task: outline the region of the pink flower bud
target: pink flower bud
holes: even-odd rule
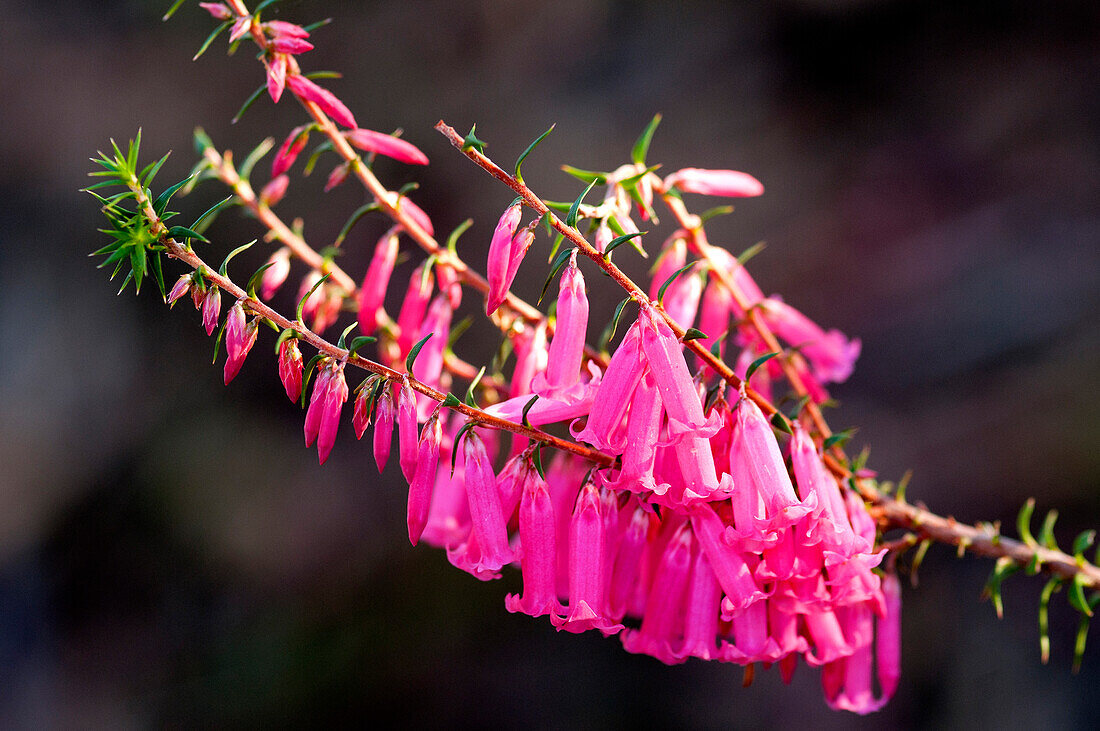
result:
[[[399,211],[408,216],[422,229],[431,236],[434,236],[434,227],[428,215],[417,205],[405,196],[401,196],[398,205]]]
[[[378,327],[380,312],[399,249],[398,240],[398,229],[395,227],[388,230],[378,241],[359,292],[357,301],[359,326],[364,335],[372,335]]]
[[[228,20],[234,17],[234,14],[229,7],[222,3],[208,2],[200,2],[199,6],[206,10],[212,17],[218,20]]]
[[[256,320],[248,322],[242,305],[239,300],[231,308],[227,316],[227,323],[225,339],[227,355],[223,374],[224,382],[227,386],[239,372],[248,353],[256,342],[258,329]]]
[[[383,155],[407,164],[427,165],[429,161],[425,154],[410,143],[397,137],[365,129],[355,129],[345,134],[348,141],[354,146],[364,151]]]
[[[763,185],[750,174],[729,170],[709,170],[694,168],[684,168],[664,178],[664,188],[675,187],[684,192],[727,197],[752,197],[761,195],[764,190]]]
[[[388,387],[383,387],[376,402],[375,423],[375,431],[373,441],[373,450],[375,459],[379,472],[383,471],[388,460],[392,443],[392,435],[395,416],[395,407]]]
[[[416,472],[418,429],[415,394],[406,380],[399,389],[397,407],[397,418],[399,445],[399,461],[402,472],[407,482],[411,483]]]
[[[328,192],[343,183],[347,178],[351,167],[346,163],[337,166],[333,169],[328,178],[324,187],[323,191]]]
[[[282,247],[272,254],[268,261],[271,265],[264,271],[261,281],[261,298],[268,301],[281,287],[285,282],[290,272],[290,249]]]
[[[230,31],[229,40],[231,43],[247,35],[250,31],[253,18],[247,15],[238,17],[231,27]]]
[[[410,542],[415,546],[418,542],[427,524],[432,496],[432,489],[436,481],[442,433],[438,411],[425,424],[420,435],[415,463],[415,473],[410,483],[407,512],[407,525]]]
[[[214,285],[210,285],[203,300],[202,307],[202,315],[203,325],[209,337],[217,327],[219,319],[221,303],[220,289]]]
[[[549,346],[547,367],[545,378],[535,377],[535,392],[547,394],[568,389],[579,380],[588,323],[589,305],[585,289],[584,279],[576,263],[577,256],[575,250],[561,278],[557,307],[556,329]]]
[[[285,340],[280,346],[278,366],[280,379],[288,397],[293,403],[301,397],[303,361],[298,345],[298,339],[292,337]]]
[[[310,34],[301,26],[281,20],[273,20],[263,23],[263,26],[273,38],[308,38]]]
[[[273,178],[280,176],[291,167],[308,142],[309,134],[309,125],[304,125],[293,129],[283,142],[273,159],[271,173]]]
[[[280,54],[275,56],[271,61],[266,64],[266,77],[267,89],[274,103],[278,103],[285,88],[287,71],[287,61],[286,57]]]
[[[303,429],[306,448],[311,446],[317,438],[320,430],[321,421],[328,389],[328,383],[333,375],[333,370],[329,366],[331,359],[326,358],[317,364],[317,375],[315,379],[309,405],[307,409]]]
[[[342,407],[348,397],[348,390],[344,375],[344,369],[342,365],[334,366],[334,372],[327,389],[317,442],[319,464],[323,465],[327,459],[334,445],[339,423]]]
[[[287,85],[294,94],[304,101],[314,103],[326,114],[339,124],[352,129],[359,127],[354,117],[348,108],[331,92],[319,86],[305,76],[298,74],[292,74],[287,77]]]
[[[282,199],[287,191],[289,183],[289,177],[285,174],[281,174],[268,182],[261,190],[259,197],[260,204],[270,207],[277,205]]]
[[[490,243],[486,271],[489,288],[485,304],[486,314],[490,315],[496,311],[505,298],[512,281],[507,275],[511,267],[512,249],[516,229],[522,215],[522,205],[517,202],[506,209],[498,221]]]
[[[308,51],[314,48],[313,44],[301,38],[287,37],[273,38],[269,44],[269,48],[276,53],[282,53],[294,55],[300,54]]]
[[[167,298],[167,302],[171,307],[177,301],[189,293],[191,286],[191,274],[183,274],[175,283],[169,293]]]

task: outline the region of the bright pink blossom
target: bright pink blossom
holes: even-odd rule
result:
[[[517,202],[505,209],[496,226],[490,243],[486,268],[486,276],[489,286],[485,304],[486,314],[491,316],[504,301],[512,281],[508,274],[512,270],[513,248],[517,228],[522,215],[522,205]],[[518,256],[522,258],[524,252]]]
[[[203,325],[209,337],[218,326],[221,304],[221,300],[220,289],[216,286],[212,285],[208,287],[202,303],[202,317]]]
[[[234,14],[230,8],[223,3],[217,2],[200,2],[199,5],[209,13],[213,17],[218,20],[228,20],[234,17]]]
[[[359,328],[364,335],[372,335],[379,325],[381,311],[389,281],[395,264],[399,248],[398,241],[398,229],[394,227],[387,231],[377,242],[374,253],[359,291],[357,300]]]
[[[413,270],[398,317],[397,322],[399,331],[397,341],[402,359],[407,354],[416,341],[422,325],[434,285],[434,278],[430,269],[425,273],[425,263]]]
[[[418,434],[418,427],[415,394],[406,379],[399,388],[397,406],[397,419],[399,446],[399,461],[402,472],[408,482],[412,482],[417,468]]]
[[[274,53],[297,55],[311,50],[314,48],[313,44],[301,38],[289,37],[277,37],[270,40],[269,47]]]
[[[285,173],[270,180],[261,190],[259,197],[260,204],[265,206],[272,207],[278,204],[283,198],[288,190],[289,182],[289,178]]]
[[[285,89],[287,73],[287,58],[279,53],[266,63],[266,82],[268,92],[274,103],[278,103]]]
[[[291,92],[306,102],[314,103],[326,114],[339,124],[352,129],[358,128],[355,118],[347,107],[332,92],[325,89],[304,76],[299,74],[289,74],[286,81]]]
[[[765,299],[761,310],[764,321],[782,339],[799,350],[812,366],[814,376],[822,382],[843,382],[850,376],[862,345],[858,339],[850,340],[838,330],[825,331],[796,309],[776,298]]]
[[[663,184],[666,189],[674,187],[683,192],[729,197],[752,197],[761,195],[764,190],[763,185],[750,174],[729,170],[710,170],[694,168],[684,168],[666,177]]]
[[[297,338],[290,337],[284,340],[280,346],[278,363],[280,379],[288,398],[295,403],[301,396],[302,383],[303,361],[298,345]]]
[[[418,542],[428,521],[433,486],[436,482],[442,432],[438,411],[425,424],[420,434],[414,468],[415,472],[410,482],[407,515],[407,525],[410,542],[415,546]]]
[[[392,444],[392,435],[395,418],[395,408],[389,387],[387,386],[382,388],[377,400],[375,408],[375,430],[373,438],[373,452],[379,472],[383,471],[388,460]]]
[[[224,366],[223,378],[226,385],[238,374],[248,353],[255,343],[257,338],[257,320],[248,321],[241,302],[237,301],[230,309],[227,315],[227,321],[225,337],[227,356]]]
[[[295,128],[289,133],[277,151],[272,163],[271,174],[274,179],[283,174],[293,165],[297,158],[308,142],[310,125],[304,125]]]
[[[268,260],[269,267],[263,272],[260,289],[261,299],[270,300],[286,281],[290,271],[290,250],[284,246],[274,252]]]
[[[183,274],[175,283],[171,289],[166,299],[167,302],[170,306],[183,297],[188,294],[191,288],[191,274]]]
[[[523,581],[523,596],[508,595],[504,603],[509,612],[521,612],[534,616],[560,613],[564,610],[558,600],[555,588],[555,579],[557,559],[556,526],[554,511],[547,484],[534,469],[529,469],[523,482],[518,524],[521,547],[521,569]]]
[[[358,128],[345,133],[347,140],[354,146],[366,152],[380,154],[407,164],[427,165],[429,161],[425,154],[415,146],[401,138],[366,129]]]
[[[562,275],[557,303],[557,316],[555,332],[550,341],[546,371],[544,376],[536,376],[533,385],[534,391],[548,398],[554,398],[562,395],[579,380],[588,322],[589,307],[583,277],[576,263],[575,250]]]

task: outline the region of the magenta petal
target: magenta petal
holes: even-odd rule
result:
[[[494,473],[483,442],[474,430],[469,430],[464,437],[463,446],[466,463],[465,478],[473,533],[476,537],[482,554],[477,562],[478,568],[485,571],[496,571],[514,559],[508,543],[507,526],[502,511]]]
[[[331,92],[319,86],[309,79],[299,74],[292,74],[287,76],[287,85],[294,94],[305,101],[314,103],[337,123],[346,127],[354,129],[358,127],[354,117],[348,108]]]
[[[391,228],[378,241],[358,295],[358,323],[363,335],[372,335],[378,327],[380,312],[399,249],[398,232],[397,228]]]
[[[373,452],[379,472],[383,471],[388,460],[392,443],[392,435],[395,417],[395,408],[388,386],[384,386],[377,400],[375,411],[375,430],[373,440]]]
[[[407,164],[427,165],[429,161],[425,154],[412,144],[398,137],[370,130],[357,128],[346,133],[347,140],[354,146],[367,152],[380,154]]]
[[[339,423],[342,407],[348,396],[348,390],[344,376],[343,366],[333,368],[333,375],[328,381],[317,439],[319,463],[323,465],[327,459],[334,445]]]
[[[690,525],[685,522],[670,540],[663,553],[647,599],[640,630],[626,630],[620,639],[626,652],[648,654],[667,664],[678,664],[687,658],[673,650],[680,646],[683,632],[684,605],[691,566],[692,536]]]
[[[557,304],[557,317],[555,333],[550,342],[544,389],[535,384],[535,391],[551,397],[553,392],[567,389],[579,380],[587,329],[589,309],[583,277],[576,265],[576,252],[575,250],[562,276]]]
[[[418,438],[417,430],[418,426],[415,395],[407,381],[399,388],[397,407],[397,420],[399,444],[399,461],[402,472],[408,482],[412,481],[417,468]]]
[[[607,635],[617,633],[622,627],[600,614],[600,609],[606,605],[607,587],[604,556],[604,526],[600,510],[600,497],[598,489],[589,481],[582,487],[570,522],[568,554],[569,600],[568,614],[564,617],[551,615],[552,622],[560,631],[581,632],[594,628]]]
[[[418,542],[427,524],[432,495],[432,488],[436,481],[442,432],[438,415],[434,415],[423,427],[418,446],[415,473],[410,483],[407,513],[407,525],[410,542],[415,546]]]
[[[506,599],[506,607],[509,612],[521,612],[534,616],[564,612],[558,600],[555,588],[557,555],[556,546],[556,522],[547,484],[531,469],[528,478],[524,482],[519,513],[519,532],[522,549],[521,568],[523,583],[523,596],[509,595]]]
[[[511,257],[511,244],[522,215],[522,204],[514,203],[507,208],[501,216],[494,231],[489,247],[486,273],[489,289],[484,307],[487,315],[493,314],[503,302],[511,283],[508,273]]]

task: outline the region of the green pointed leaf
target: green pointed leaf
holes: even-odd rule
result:
[[[932,543],[931,539],[924,539],[918,546],[911,563],[910,576],[911,585],[915,588],[918,586],[918,581],[919,569]]]
[[[1017,516],[1017,531],[1022,541],[1028,546],[1033,548],[1038,545],[1030,531],[1030,525],[1035,506],[1035,498],[1029,498],[1021,508]]]
[[[566,225],[572,228],[576,228],[579,210],[583,200],[597,183],[594,179],[573,203],[570,207],[566,219]]]
[[[332,22],[333,18],[329,17],[315,22],[305,26],[303,28],[306,32],[312,34],[314,30],[329,24]]]
[[[607,177],[611,173],[584,170],[566,165],[562,165],[561,170],[574,177],[584,182],[589,183],[603,184],[606,183]]]
[[[843,447],[859,429],[853,427],[833,434],[823,441],[823,445],[824,449],[829,449],[834,446],[838,446]]]
[[[322,353],[317,353],[309,360],[303,370],[303,376],[301,396],[301,406],[305,407],[308,391],[308,384],[314,372],[315,366],[326,357]]]
[[[483,365],[469,385],[465,395],[465,403],[475,409],[479,407],[474,397],[475,391],[485,373],[486,369]]]
[[[685,343],[692,340],[709,338],[707,334],[695,328],[689,328],[681,339],[681,341]]]
[[[1004,614],[1001,587],[1005,579],[1020,570],[1020,566],[1007,556],[1002,556],[996,561],[995,566],[985,585],[982,595],[991,599],[998,619],[1003,619]]]
[[[357,351],[369,344],[377,342],[377,338],[373,336],[361,336],[354,337],[349,347],[349,354],[357,354]]]
[[[748,381],[756,371],[765,363],[772,358],[778,356],[779,352],[770,352],[756,359],[750,364],[746,370],[746,374],[745,381]]]
[[[1080,561],[1084,561],[1084,554],[1094,543],[1097,535],[1097,531],[1093,529],[1089,529],[1081,532],[1076,537],[1073,543],[1073,555]]]
[[[663,298],[667,290],[675,280],[695,266],[698,263],[693,261],[682,267],[670,276],[661,286],[658,293],[658,303],[663,303]]]
[[[342,244],[353,227],[363,216],[372,211],[378,210],[379,206],[377,202],[371,202],[360,207],[353,212],[339,233],[334,242],[333,246],[338,247]]]
[[[297,334],[293,329],[287,328],[281,331],[276,341],[274,351],[278,355],[280,351],[282,344],[288,339],[297,337]]]
[[[412,373],[414,363],[421,350],[433,334],[429,333],[412,346],[405,362],[406,368],[406,372]]]
[[[514,177],[518,182],[523,183],[523,179],[521,173],[521,165],[526,158],[553,130],[556,125],[552,124],[549,128],[530,144],[519,157],[516,162],[514,172]]]
[[[305,303],[314,292],[327,281],[330,276],[330,273],[325,273],[303,296],[299,301],[296,310],[296,320],[298,323],[302,323],[302,314]]]
[[[183,226],[174,226],[168,229],[168,236],[175,239],[188,238],[196,239],[206,243],[210,242],[201,234]]]
[[[148,188],[163,165],[171,154],[171,150],[158,160],[146,166],[138,176],[143,187]]]
[[[545,282],[537,304],[541,303],[547,292],[551,283],[568,261],[573,253],[573,249],[569,249],[560,252],[557,257],[551,265],[550,272]]]
[[[234,116],[231,121],[231,124],[235,124],[240,120],[243,115],[252,105],[258,99],[266,92],[267,88],[266,84],[263,84],[250,94]]]
[[[256,288],[261,281],[263,274],[269,267],[273,266],[277,262],[269,261],[255,271],[249,279],[245,288],[245,290],[249,297],[256,298]]]
[[[649,232],[638,232],[635,233],[619,236],[615,238],[607,244],[604,253],[605,258],[610,256],[614,250],[623,244],[631,241],[631,240],[644,235]]]
[[[446,248],[452,252],[456,251],[457,242],[461,235],[467,231],[473,224],[473,218],[468,218],[457,226],[449,235],[446,242]]]
[[[777,429],[788,434],[793,434],[790,424],[782,414],[778,412],[771,415],[770,421],[773,426]]]
[[[606,352],[607,346],[614,337],[623,311],[626,305],[630,302],[632,298],[628,296],[618,303],[612,318],[601,334],[598,343],[598,349],[602,352]]]
[[[240,253],[246,250],[256,243],[256,239],[232,250],[223,261],[219,268],[219,274],[224,277],[227,276],[227,267],[230,260]]]
[[[194,175],[191,175],[183,180],[171,186],[159,195],[153,202],[153,208],[157,215],[163,215],[164,211],[172,197],[179,189],[191,181]]]
[[[258,144],[249,154],[241,164],[238,170],[239,177],[245,180],[248,180],[255,165],[273,149],[276,140],[272,137],[267,137]]]
[[[543,444],[539,442],[535,447],[532,454],[532,461],[534,466],[540,477],[544,480],[546,479],[546,475],[542,457],[542,450]]]
[[[1040,598],[1040,604],[1038,613],[1040,636],[1041,662],[1046,665],[1049,660],[1050,649],[1049,628],[1049,604],[1052,594],[1061,588],[1062,581],[1061,577],[1052,577],[1043,588]]]
[[[473,421],[468,421],[457,433],[453,441],[451,456],[451,471],[452,477],[456,466],[456,461],[458,452],[459,442],[466,432],[476,427],[477,423]]]
[[[149,269],[153,276],[163,300],[166,300],[166,290],[163,277],[161,254],[157,250],[149,260],[150,265]]]
[[[477,138],[475,133],[476,131],[476,124],[474,124],[467,135],[465,136],[462,147],[462,151],[475,150],[479,153],[484,154],[484,149],[487,143]]]
[[[1093,610],[1086,598],[1084,591],[1085,585],[1085,579],[1083,575],[1079,573],[1074,575],[1069,588],[1069,602],[1074,609],[1089,617],[1093,617]]]
[[[462,403],[457,397],[450,393],[448,393],[445,398],[441,403],[442,406],[448,408],[454,408],[458,407],[462,405]]]
[[[1058,516],[1058,510],[1051,510],[1047,513],[1040,531],[1039,542],[1043,545],[1053,550],[1060,550],[1054,537],[1053,533],[1053,529]]]
[[[175,13],[182,4],[183,4],[184,0],[174,0],[174,1],[162,18],[162,21],[166,21],[170,19]]]
[[[192,61],[196,61],[204,54],[216,37],[232,25],[233,21],[229,20],[226,20],[219,25],[215,30],[211,32],[202,44],[196,54],[193,56]]]
[[[731,214],[734,210],[734,206],[730,205],[725,205],[709,209],[701,214],[699,214],[700,223],[703,224],[712,219],[721,216]]]
[[[351,331],[353,329],[359,325],[355,322],[346,327],[339,337],[337,342],[336,347],[340,349],[346,349],[346,342],[345,344],[346,337]]]
[[[737,257],[737,262],[743,266],[750,260],[766,248],[766,242],[762,241],[748,248]]]
[[[633,146],[631,153],[631,158],[635,163],[644,165],[653,135],[663,116],[658,112],[652,119],[643,131]]]
[[[448,336],[447,348],[453,350],[453,346],[464,333],[471,327],[473,320],[471,316],[468,315],[456,325],[452,326]]]
[[[521,424],[530,428],[534,428],[528,420],[528,416],[529,412],[539,398],[538,394],[535,394],[525,405],[522,411],[521,418]]]
[[[146,249],[142,246],[136,246],[131,248],[130,261],[135,283],[135,294],[140,293],[141,283],[146,270]]]
[[[200,216],[191,226],[191,230],[195,231],[201,234],[205,233],[205,231],[213,221],[217,213],[235,198],[235,195],[230,195],[214,205]]]
[[[1087,636],[1090,622],[1090,618],[1086,615],[1082,615],[1079,621],[1074,646],[1074,656],[1072,670],[1073,674],[1079,674],[1086,645]],[[1100,597],[1094,594],[1093,599]],[[1093,608],[1096,602],[1092,602]]]

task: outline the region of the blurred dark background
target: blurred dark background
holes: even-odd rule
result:
[[[266,134],[281,137],[304,116],[291,102],[261,101],[234,127],[228,121],[263,77],[250,47],[225,59],[223,37],[195,64],[189,59],[214,24],[193,2],[162,24],[167,2],[0,2],[0,724],[6,727],[270,725],[380,719],[411,727],[912,727],[1095,728],[1100,726],[1100,638],[1094,636],[1080,676],[1069,672],[1076,617],[1059,594],[1052,603],[1052,662],[1039,664],[1036,607],[1041,579],[1009,581],[1004,622],[978,597],[991,564],[934,546],[905,602],[902,686],[891,706],[866,720],[829,711],[821,700],[818,673],[802,667],[788,690],[771,671],[743,690],[739,668],[694,662],[673,669],[623,652],[616,640],[556,634],[548,623],[506,613],[502,598],[519,577],[484,585],[448,566],[443,552],[406,544],[403,484],[396,472],[380,476],[345,424],[328,465],[301,447],[301,414],[282,397],[266,333],[235,383],[224,389],[196,314],[184,305],[169,313],[152,291],[120,296],[86,254],[102,245],[96,204],[82,193],[90,155],[143,129],[146,160],[175,149],[159,180],[162,187],[184,176],[194,161],[190,139],[195,124],[241,157]],[[424,171],[379,163],[379,173],[395,187],[416,176],[423,188],[414,195],[444,233],[469,215],[477,220],[461,249],[476,263],[510,194],[454,152],[430,127],[441,117],[464,132],[474,121],[491,154],[506,164],[553,121],[558,127],[524,166],[526,180],[547,198],[572,199],[580,190],[556,165],[610,169],[626,159],[633,140],[654,111],[665,113],[650,155],[668,170],[692,166],[740,169],[759,176],[768,192],[710,225],[711,239],[737,252],[764,239],[769,247],[750,265],[760,283],[826,325],[863,339],[863,355],[830,422],[861,427],[853,446],[874,445],[870,463],[886,478],[915,470],[909,496],[961,519],[1011,522],[1028,495],[1062,512],[1056,534],[1066,546],[1080,529],[1100,526],[1100,317],[1100,94],[1100,11],[1094,2],[941,3],[876,0],[751,3],[566,0],[555,2],[401,2],[284,2],[275,16],[300,23],[333,16],[303,66],[344,71],[347,78],[326,83],[374,130],[401,128],[433,161]],[[364,197],[351,183],[322,197],[326,161],[312,178],[296,177],[279,215],[304,218],[306,237],[320,249]],[[261,233],[253,222],[231,211],[214,226],[210,261]],[[359,277],[384,222],[368,218],[349,239],[342,266]],[[194,216],[225,194],[210,182],[178,203]],[[619,296],[591,275],[595,328]],[[474,361],[496,343],[473,330],[458,349]],[[265,258],[259,246],[234,262],[242,277]],[[531,294],[542,277],[534,263],[519,292]]]

